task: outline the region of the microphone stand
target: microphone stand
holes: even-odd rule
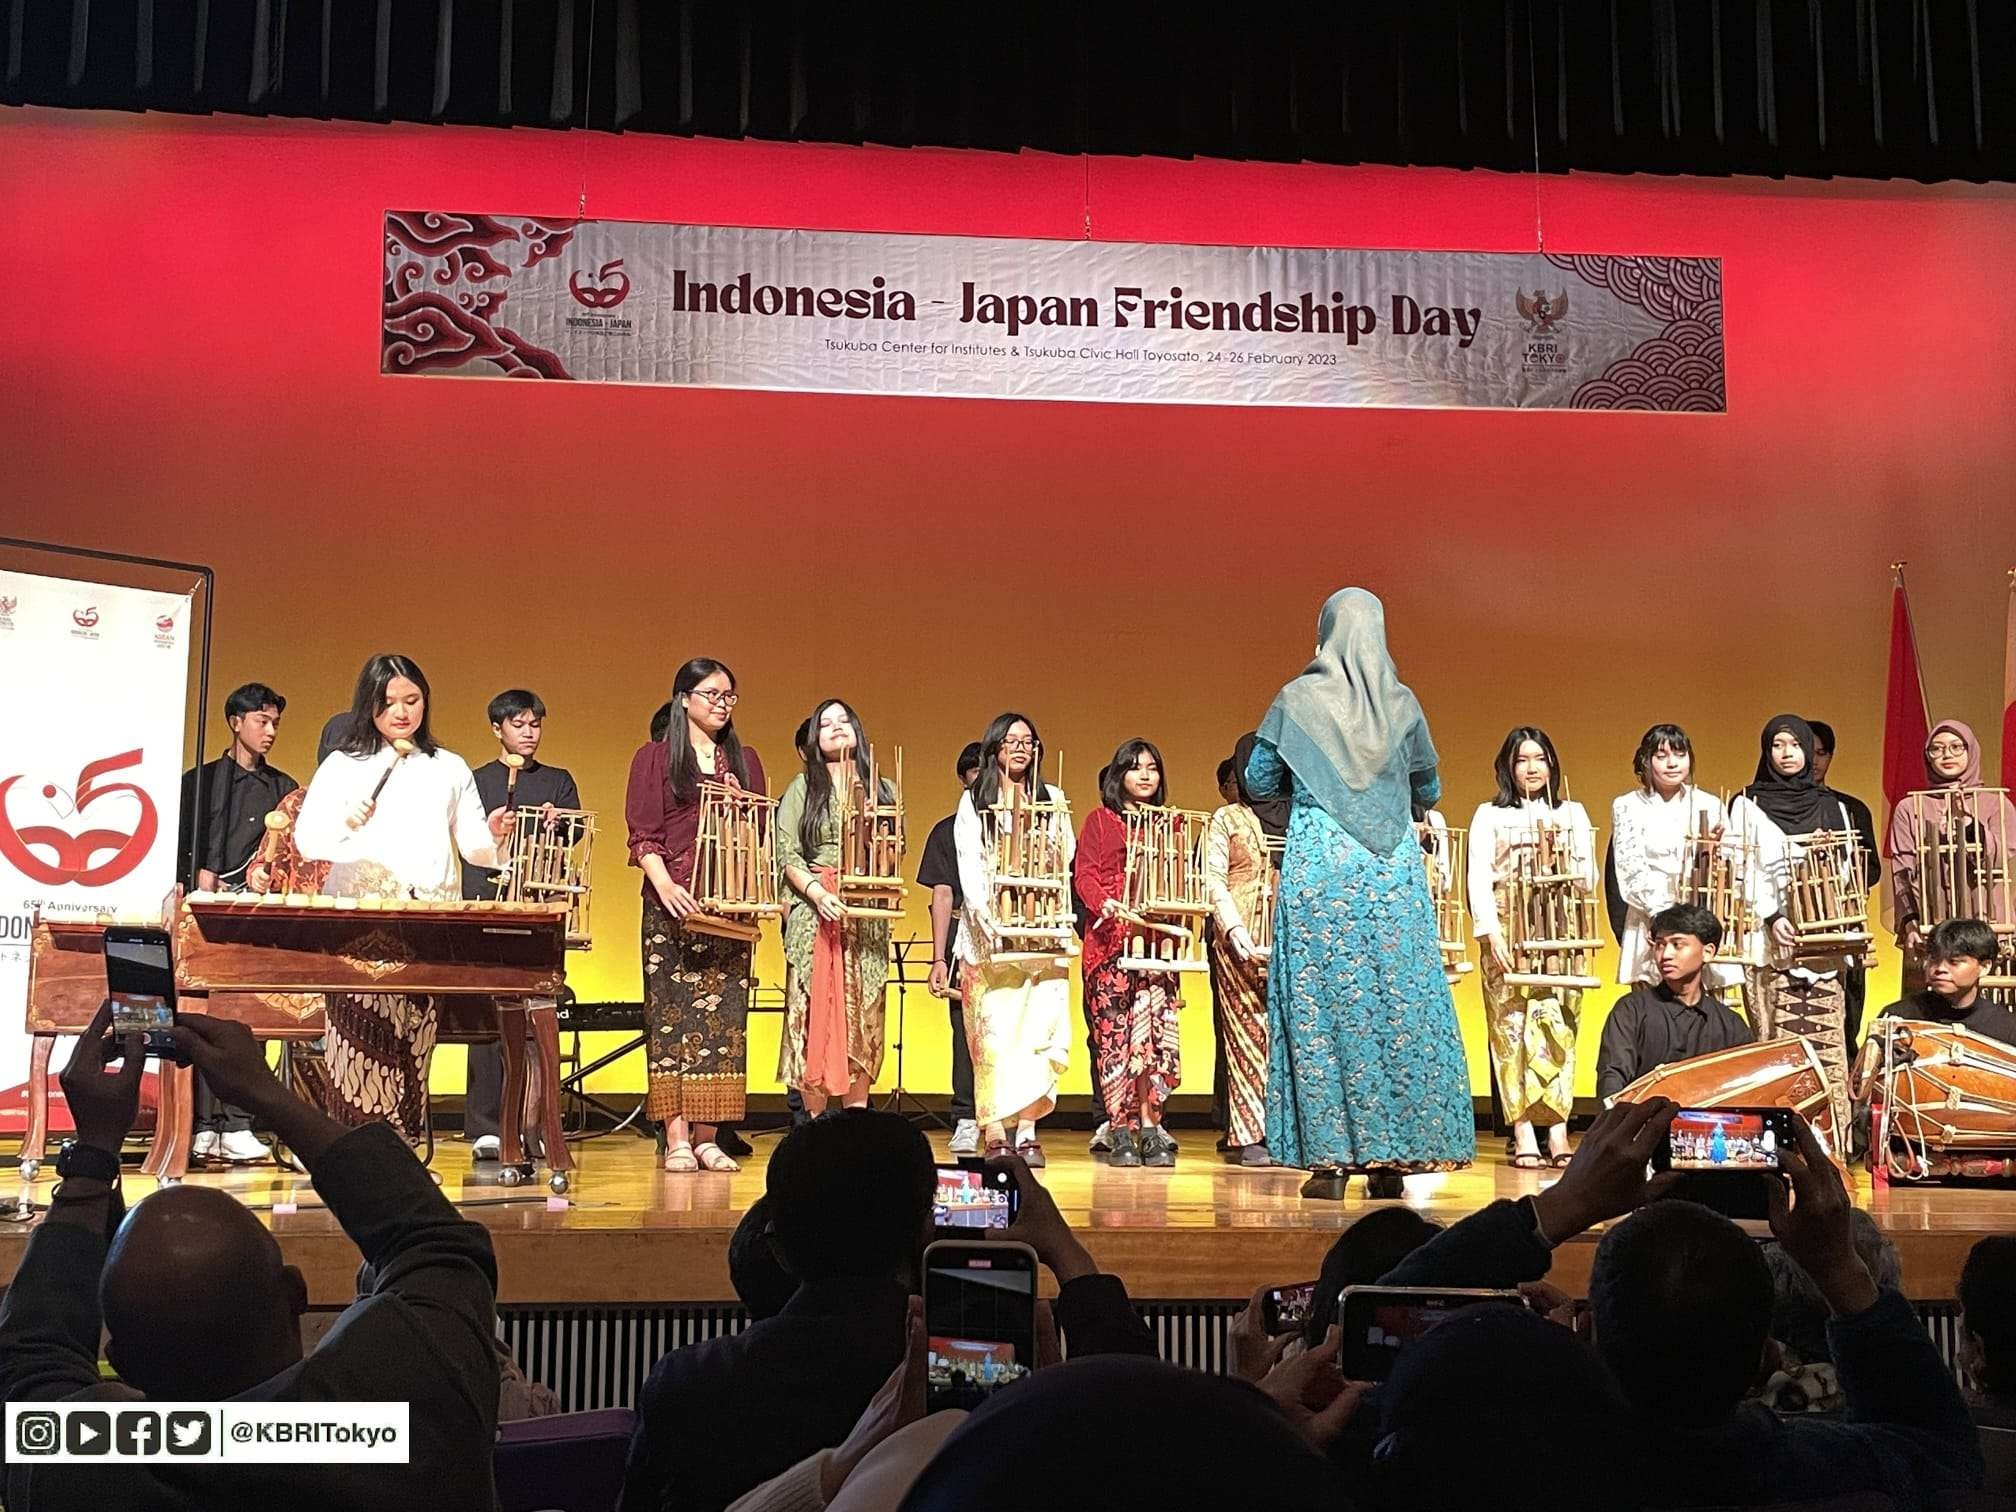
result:
[[[934,1112],[905,1086],[905,1047],[907,1016],[907,990],[912,981],[913,958],[921,953],[928,957],[932,947],[929,938],[915,936],[900,938],[892,934],[890,942],[892,971],[897,991],[897,1010],[895,1032],[892,1042],[896,1068],[895,1081],[885,1094],[879,1109],[897,1114],[915,1123],[920,1120],[946,1128],[951,1127],[942,1116]]]

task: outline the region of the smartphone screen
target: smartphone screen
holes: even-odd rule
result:
[[[1298,1331],[1307,1324],[1314,1300],[1317,1283],[1311,1282],[1270,1289],[1263,1298],[1263,1325],[1270,1337]]]
[[[1478,1305],[1526,1305],[1517,1291],[1414,1289],[1351,1286],[1341,1294],[1339,1319],[1343,1335],[1338,1367],[1347,1380],[1384,1381],[1404,1347],[1463,1309]]]
[[[1002,1229],[1012,1225],[1019,1208],[1019,1193],[1012,1170],[1005,1165],[988,1166],[983,1160],[964,1160],[953,1166],[938,1166],[933,1208],[933,1225],[942,1230]]]
[[[1777,1171],[1780,1167],[1779,1150],[1794,1137],[1787,1110],[1775,1108],[1729,1108],[1725,1109],[1683,1109],[1676,1113],[1667,1133],[1666,1159],[1662,1167],[1655,1151],[1654,1166],[1675,1171],[1702,1172],[1739,1171]]]
[[[102,941],[108,993],[112,1003],[114,1031],[122,1035],[166,1029],[174,1024],[176,994],[169,938],[163,929],[108,926]]]
[[[954,1407],[975,1409],[994,1393],[1027,1377],[1035,1365],[1035,1330],[1036,1256],[1028,1246],[1005,1242],[977,1244],[941,1241],[926,1248],[924,1298],[927,1339],[927,1411]]]

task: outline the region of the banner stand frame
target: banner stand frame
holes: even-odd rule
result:
[[[198,663],[197,715],[194,721],[195,749],[194,767],[199,777],[197,799],[202,798],[200,777],[205,755],[204,734],[207,721],[215,579],[214,569],[209,566],[127,553],[114,552],[11,537],[0,537],[0,548],[117,563],[163,571],[196,574],[202,591],[202,614]],[[191,850],[186,858],[193,878],[203,839],[196,814],[190,816]]]

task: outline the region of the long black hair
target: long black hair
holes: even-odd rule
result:
[[[1692,760],[1693,753],[1690,740],[1685,731],[1676,724],[1660,723],[1649,728],[1642,737],[1632,762],[1634,774],[1641,785],[1649,791],[1652,785],[1649,770],[1651,761],[1663,746]]]
[[[702,776],[691,740],[686,711],[680,700],[691,695],[700,682],[717,673],[728,676],[731,693],[736,687],[735,675],[724,663],[705,657],[688,660],[675,675],[672,692],[673,712],[665,736],[669,749],[668,773],[672,797],[680,804],[694,801]],[[737,781],[746,785],[748,778],[747,766],[732,715],[716,737],[717,747]]]
[[[1158,786],[1149,803],[1160,806],[1164,802],[1166,793],[1166,772],[1160,750],[1150,741],[1138,737],[1122,743],[1103,772],[1100,786],[1102,804],[1116,813],[1124,813],[1128,797],[1124,785],[1126,776],[1135,766],[1140,755],[1145,753],[1153,759],[1158,773]]]
[[[807,787],[806,800],[799,827],[799,839],[804,854],[809,857],[817,853],[832,802],[834,784],[819,743],[819,721],[827,709],[836,706],[843,711],[852,729],[854,744],[851,760],[860,786],[865,790],[871,780],[871,767],[865,731],[857,713],[843,699],[827,698],[817,703],[803,727],[806,733],[799,748]]]
[[[999,753],[1010,729],[1018,722],[1027,726],[1035,743],[1031,766],[1024,781],[1029,801],[1041,801],[1047,790],[1042,775],[1043,744],[1034,724],[1026,715],[1011,711],[998,715],[987,727],[981,741],[981,766],[971,790],[975,810],[983,813],[999,801],[1001,784]]]
[[[387,744],[375,724],[376,717],[386,706],[389,683],[395,678],[403,677],[418,686],[423,698],[421,719],[411,738],[419,751],[430,756],[439,748],[431,732],[432,690],[420,666],[409,658],[394,653],[381,653],[370,658],[360,671],[347,724],[336,748],[356,757],[369,757]]]
[[[1539,727],[1519,726],[1508,733],[1494,761],[1497,792],[1493,802],[1495,806],[1517,808],[1524,798],[1513,776],[1513,765],[1521,745],[1530,740],[1540,746],[1547,760],[1549,769],[1545,795],[1549,808],[1560,806],[1565,783],[1558,756],[1549,736]]]

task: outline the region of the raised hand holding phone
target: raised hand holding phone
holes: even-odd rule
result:
[[[112,1036],[113,1008],[109,1000],[102,1004],[76,1045],[59,1081],[73,1120],[78,1142],[116,1155],[137,1118],[141,1079],[146,1058],[141,1035]],[[107,1073],[106,1064],[115,1058],[122,1062],[117,1072]]]

